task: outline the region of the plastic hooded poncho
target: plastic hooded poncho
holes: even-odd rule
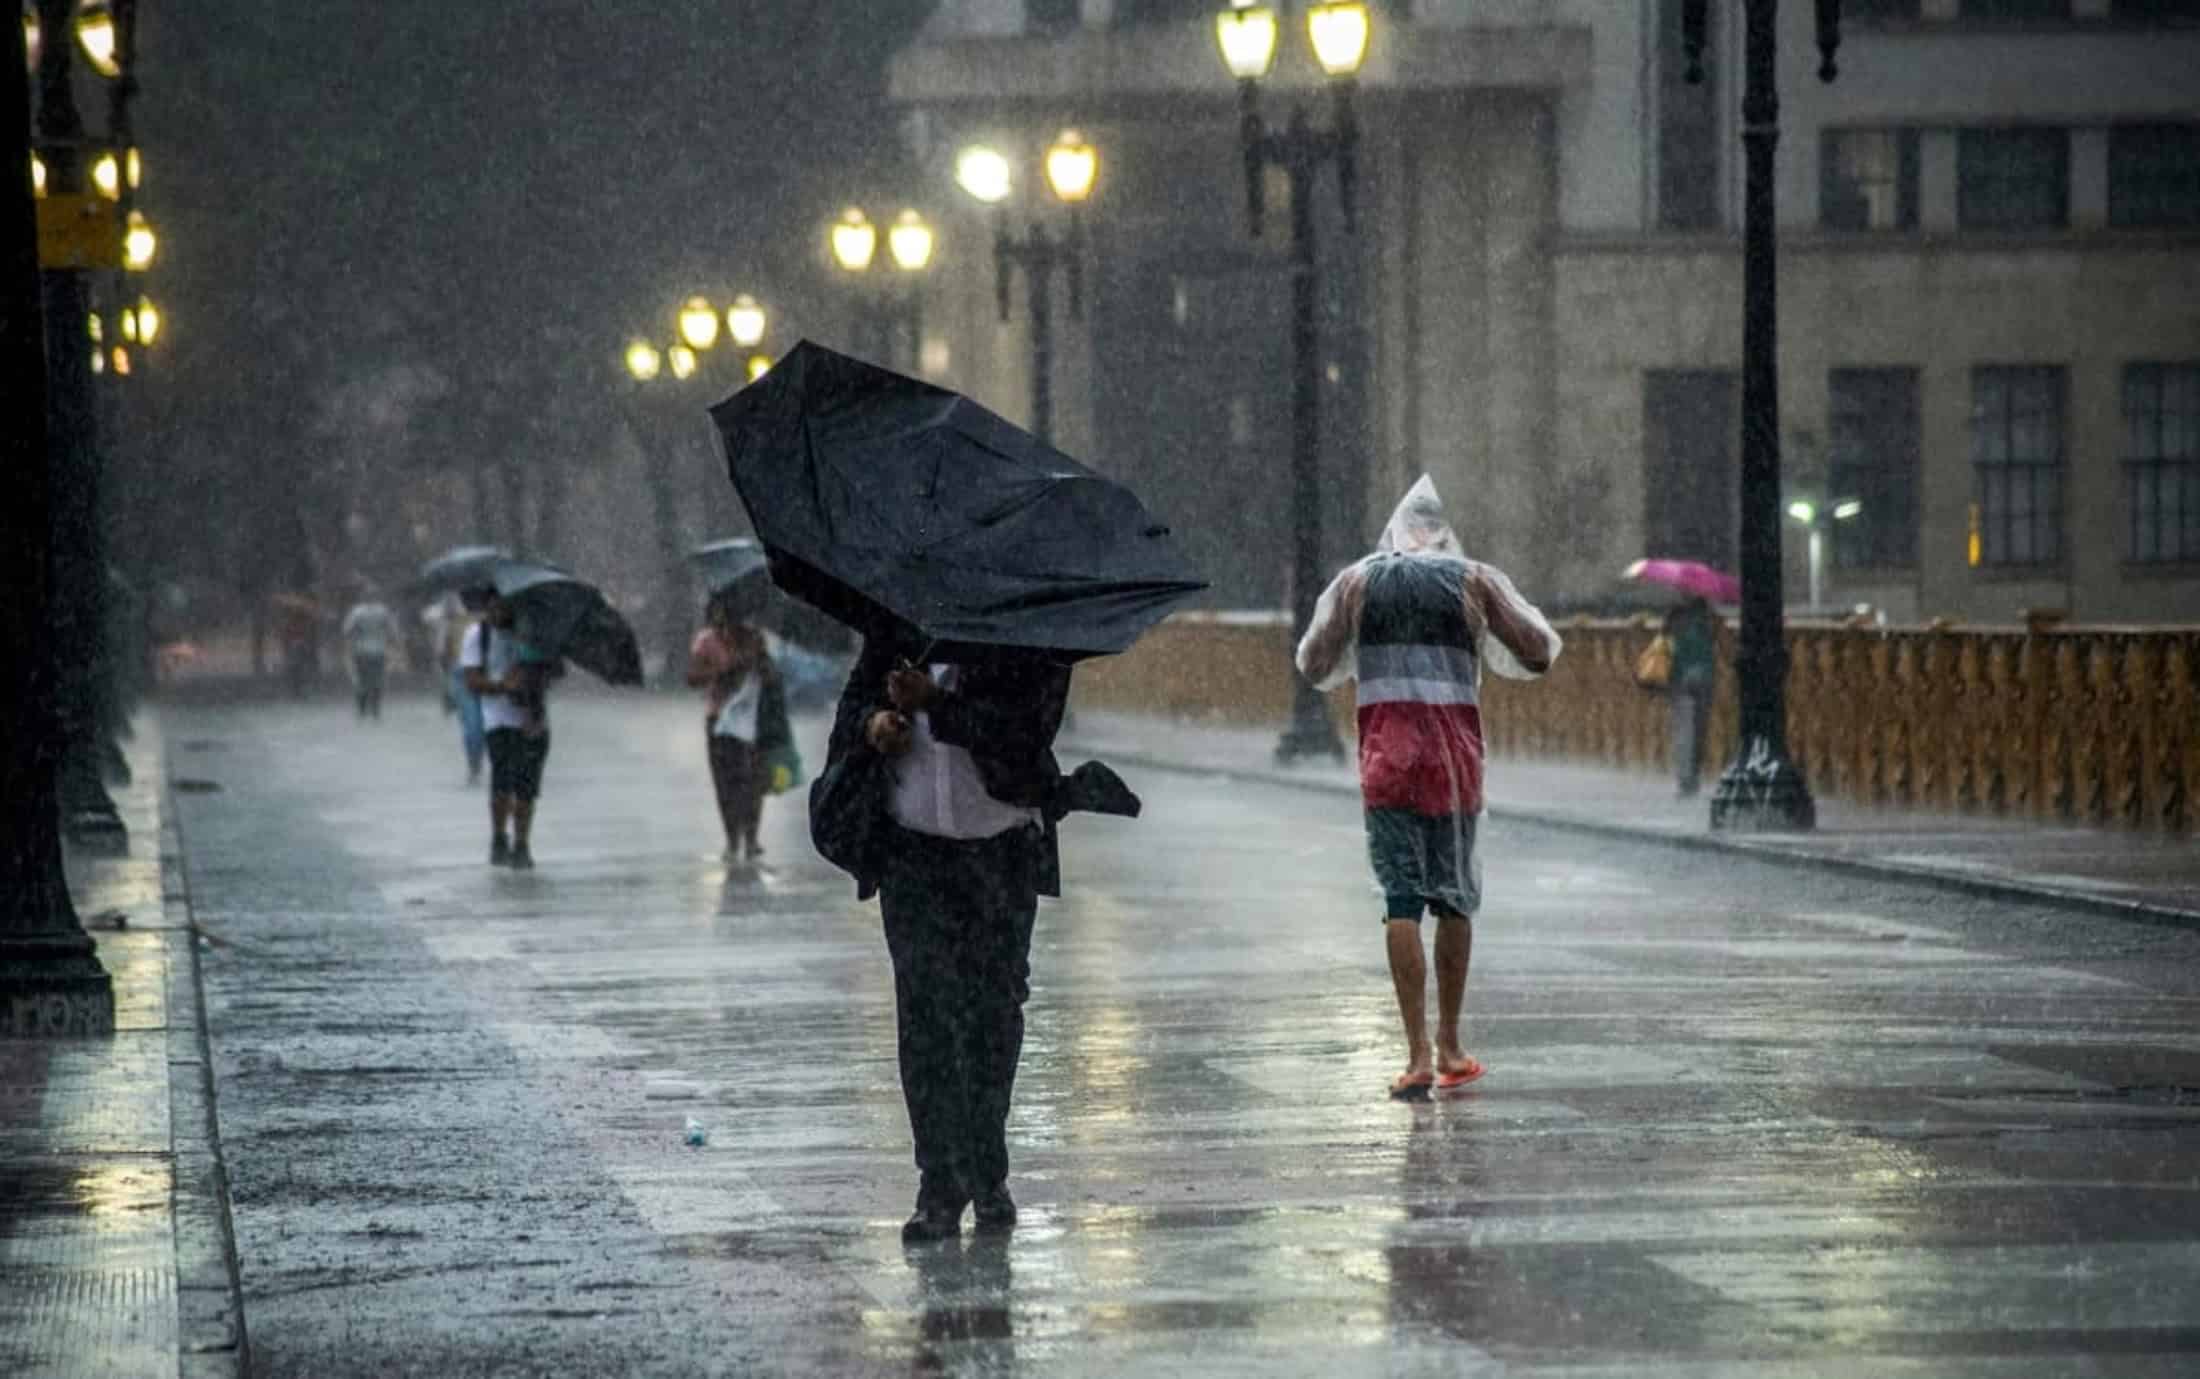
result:
[[[1324,691],[1358,679],[1358,760],[1365,806],[1371,810],[1401,810],[1425,817],[1474,816],[1483,810],[1484,744],[1479,707],[1479,683],[1484,665],[1509,678],[1530,679],[1546,671],[1562,649],[1557,633],[1500,569],[1465,557],[1431,480],[1424,475],[1399,503],[1375,552],[1341,572],[1323,593],[1296,655],[1298,669]]]

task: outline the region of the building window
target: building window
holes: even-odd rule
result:
[[[1698,560],[1726,570],[1736,569],[1739,421],[1739,378],[1733,371],[1650,370],[1644,376],[1644,533],[1645,555]]]
[[[2123,381],[2123,411],[2126,437],[2124,463],[2130,526],[2128,558],[2135,562],[2200,562],[2200,364],[2141,363],[2126,366]]]
[[[2113,0],[2110,17],[2121,22],[2153,24],[2173,23],[2200,24],[2200,0]]]
[[[1973,370],[1972,449],[1979,520],[1979,563],[1990,566],[2052,565],[2060,561],[2065,374],[2058,366],[1982,367]]]
[[[1829,229],[1861,231],[1910,229],[1916,227],[1919,177],[1918,138],[1915,130],[1827,130],[1821,136],[1821,226]]]
[[[1958,221],[1963,228],[2019,230],[2061,227],[2068,222],[2069,154],[2067,131],[2060,129],[2011,128],[1962,130],[1958,150]]]
[[[2071,15],[2071,0],[1961,0],[1959,15],[1964,20],[2008,21],[2067,20]]]
[[[1695,86],[1685,80],[1686,59],[1682,48],[1679,0],[1661,0],[1658,36],[1657,224],[1665,230],[1716,230],[1722,227],[1719,120],[1722,83],[1718,65],[1720,7],[1708,10],[1706,48],[1703,54],[1704,80]]]
[[[1919,373],[1913,368],[1833,369],[1829,375],[1830,423],[1828,500],[1835,515],[1833,548],[1836,567],[1907,568],[1915,566],[1917,547],[1916,492],[1920,450]],[[1848,503],[1859,505],[1849,517],[1840,516]]]
[[[2187,227],[2200,225],[2200,124],[2137,124],[2111,127],[2109,138],[2109,224],[2120,227]]]

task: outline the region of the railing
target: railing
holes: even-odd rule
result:
[[[1787,628],[1789,745],[1816,793],[1868,804],[1990,814],[2167,832],[2200,831],[2200,628],[1881,628],[1802,623]],[[1484,678],[1485,730],[1494,753],[1584,760],[1647,771],[1668,769],[1669,701],[1632,684],[1632,664],[1655,631],[1648,623],[1576,620],[1559,624],[1567,648],[1550,675],[1532,684]],[[1288,715],[1287,630],[1280,616],[1222,614],[1173,617],[1123,657],[1092,663],[1078,673],[1079,702],[1089,707],[1278,724]],[[1722,655],[1704,758],[1713,774],[1733,755],[1737,721],[1730,653]],[[1342,725],[1349,728],[1348,690],[1331,701]]]

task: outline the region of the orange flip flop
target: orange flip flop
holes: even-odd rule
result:
[[[1428,1099],[1436,1082],[1435,1075],[1430,1071],[1416,1074],[1402,1073],[1391,1083],[1389,1094],[1391,1099],[1401,1101],[1418,1101]]]
[[[1470,1055],[1463,1066],[1450,1072],[1440,1073],[1434,1080],[1434,1088],[1441,1090],[1447,1090],[1464,1086],[1481,1078],[1487,1071],[1486,1066]]]

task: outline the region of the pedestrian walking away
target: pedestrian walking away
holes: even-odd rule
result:
[[[760,630],[738,619],[732,600],[720,596],[709,601],[705,624],[690,644],[686,683],[706,691],[705,736],[710,770],[725,837],[725,861],[755,864],[763,854],[759,832],[764,799],[772,788],[773,763],[793,747],[784,684]]]
[[[439,672],[444,680],[445,711],[456,716],[467,770],[466,784],[477,785],[487,750],[481,698],[468,688],[465,669],[461,663],[463,646],[474,621],[469,607],[457,594],[447,594],[422,614],[433,630]],[[474,591],[471,595],[477,607],[486,597],[486,591]]]
[[[1669,612],[1662,627],[1671,647],[1671,667],[1669,680],[1671,761],[1679,797],[1692,797],[1699,792],[1702,749],[1715,686],[1718,648],[1715,617],[1707,600],[1693,595]]]
[[[1407,1067],[1389,1086],[1392,1098],[1416,1099],[1473,1081],[1486,1069],[1462,1047],[1459,1025],[1482,889],[1476,830],[1483,807],[1484,747],[1477,688],[1484,665],[1512,678],[1533,678],[1547,671],[1560,651],[1560,638],[1498,568],[1465,557],[1432,482],[1423,475],[1393,513],[1377,551],[1341,572],[1323,593],[1295,655],[1299,670],[1325,692],[1357,678],[1358,762],[1371,867],[1383,893],[1386,949],[1407,1043]],[[1430,911],[1436,917],[1437,1027],[1433,1050],[1426,1026],[1427,965],[1419,925]]]
[[[517,635],[512,607],[493,591],[484,593],[484,615],[467,632],[460,657],[467,689],[481,700],[490,770],[491,865],[532,869],[531,830],[551,740],[546,698],[547,684],[559,673],[556,665],[535,655]]]
[[[349,609],[341,625],[341,632],[348,646],[357,718],[380,719],[390,641],[394,627],[394,619],[388,607],[378,600],[371,587],[363,591],[363,597]]]

